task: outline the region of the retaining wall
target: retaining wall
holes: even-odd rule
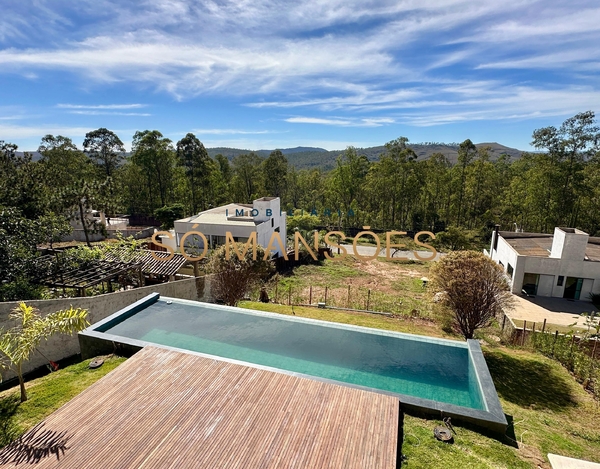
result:
[[[36,308],[44,315],[63,309],[67,309],[71,306],[88,310],[88,321],[92,324],[104,318],[135,302],[151,293],[156,292],[163,296],[192,300],[210,301],[209,277],[199,277],[181,280],[119,292],[110,293],[92,297],[26,301],[27,304]],[[77,334],[69,335],[58,334],[41,343],[38,352],[34,352],[29,360],[22,365],[24,373],[46,365],[48,361],[42,355],[53,361],[57,361],[80,353],[79,343]],[[8,316],[11,310],[18,306],[19,302],[2,302],[0,306],[0,330],[14,327],[14,321],[9,320]],[[12,371],[5,371],[2,375],[4,380],[10,379],[16,376]]]

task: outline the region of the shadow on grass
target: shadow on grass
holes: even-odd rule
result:
[[[497,391],[500,396],[510,402],[523,407],[529,407],[533,405],[537,408],[555,411],[562,411],[577,404],[570,390],[572,384],[557,372],[555,367],[534,359],[509,355],[499,351],[485,353],[486,361]]]
[[[20,403],[19,397],[15,394],[13,394],[0,399],[0,448],[1,448],[9,444],[20,436],[21,432],[19,427],[16,423],[14,418]]]

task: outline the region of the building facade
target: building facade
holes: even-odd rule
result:
[[[513,293],[582,300],[589,300],[589,293],[600,293],[600,238],[591,237],[586,233],[578,229],[556,227],[553,234],[509,232],[494,230],[490,250],[484,252],[501,265],[510,279]]]
[[[171,247],[176,250],[184,245],[191,256],[194,249],[204,249],[203,240],[197,236],[191,235],[186,236],[186,233],[199,232],[204,235],[208,244],[208,248],[213,249],[226,243],[226,233],[230,233],[234,241],[246,243],[253,233],[256,233],[258,245],[266,249],[273,238],[271,253],[281,256],[286,251],[286,213],[281,211],[280,199],[276,197],[264,197],[253,201],[253,204],[229,204],[204,211],[190,217],[175,221],[174,228],[171,233],[171,239],[165,236],[161,237],[161,243]],[[279,244],[273,233],[277,233],[282,245]]]

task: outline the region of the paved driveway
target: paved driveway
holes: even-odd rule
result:
[[[405,258],[411,260],[419,260],[414,255],[413,251],[395,251],[392,248],[391,253],[393,258],[396,259]],[[375,246],[367,246],[357,245],[356,250],[360,256],[373,256],[377,249]],[[342,244],[347,250],[349,255],[353,255],[354,253],[352,244]],[[431,256],[432,252],[427,250],[428,251],[419,251],[420,255],[426,257]],[[380,257],[386,257],[386,248],[382,247],[378,255]],[[438,260],[446,254],[438,252],[433,260]],[[334,249],[334,253],[337,253],[337,249]]]
[[[567,326],[574,324],[588,328],[585,324],[585,317],[581,314],[585,312],[590,313],[594,311],[597,313],[598,309],[591,303],[586,301],[573,301],[560,298],[536,297],[525,297],[518,295],[513,295],[516,301],[514,309],[506,314],[512,319],[525,320],[529,323],[535,322],[540,326],[546,318],[547,323],[556,325]]]

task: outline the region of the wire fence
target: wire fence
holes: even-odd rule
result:
[[[318,285],[301,286],[288,284],[276,281],[263,286],[263,300],[279,304],[299,306],[323,306],[376,313],[383,313],[392,315],[417,316],[421,315],[421,311],[414,307],[411,302],[399,295],[391,294],[368,288],[349,285],[345,287],[334,287]],[[258,289],[251,296],[251,300],[261,301],[261,293]]]

